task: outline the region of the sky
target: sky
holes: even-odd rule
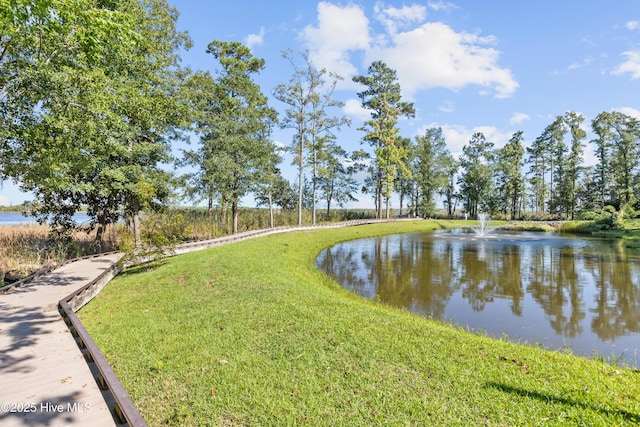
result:
[[[307,51],[315,66],[344,76],[334,95],[345,107],[333,110],[332,115],[345,115],[352,120],[352,128],[343,128],[336,140],[348,151],[365,148],[361,143],[364,132],[356,130],[370,116],[361,107],[357,94],[365,88],[351,81],[354,75],[365,75],[372,61],[381,60],[396,71],[404,100],[415,103],[416,117],[399,121],[400,135],[413,138],[431,127],[441,127],[451,153],[458,155],[473,133],[481,132],[500,149],[516,131],[523,131],[527,146],[559,115],[572,110],[585,116],[584,127],[591,139],[590,122],[599,112],[616,110],[640,119],[640,3],[636,0],[547,0],[525,1],[501,0],[420,1],[402,0],[375,1],[233,0],[168,0],[180,13],[177,29],[188,32],[193,41],[193,48],[181,53],[182,65],[195,70],[210,70],[214,75],[218,68],[213,56],[206,53],[207,45],[214,40],[242,42],[250,48],[254,56],[264,59],[267,67],[254,79],[282,117],[286,106],[272,96],[275,85],[288,82],[293,72],[292,65],[281,55],[286,48],[298,53]],[[6,181],[0,192],[0,204],[17,204],[30,197]],[[277,128],[272,136],[279,146],[291,145],[293,130]],[[286,155],[281,168],[286,179],[295,180],[296,172]],[[359,201],[351,207],[373,207],[369,195],[358,195]],[[588,148],[585,153],[585,163],[593,163],[593,156]],[[174,153],[178,154],[183,147],[175,145]]]

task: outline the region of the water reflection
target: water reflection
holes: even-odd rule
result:
[[[426,316],[455,323],[497,336],[506,335],[521,342],[534,343],[553,348],[570,347],[575,354],[590,356],[594,354],[618,359],[638,367],[640,356],[640,253],[626,248],[618,241],[571,238],[545,234],[524,233],[515,235],[495,233],[483,238],[456,230],[456,232],[396,235],[342,243],[324,251],[317,260],[318,267],[335,277],[343,286],[363,296],[408,309]]]

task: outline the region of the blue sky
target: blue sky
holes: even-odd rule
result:
[[[586,117],[585,126],[600,112],[615,110],[640,118],[640,4],[635,0],[597,1],[593,0],[479,1],[354,1],[350,2],[277,0],[261,2],[249,0],[168,0],[180,12],[179,29],[188,31],[195,44],[190,51],[182,53],[183,64],[194,70],[216,70],[214,58],[204,52],[212,40],[239,41],[249,46],[255,56],[265,59],[267,67],[256,79],[265,94],[271,97],[273,107],[282,112],[285,107],[271,96],[274,86],[287,81],[293,72],[291,66],[281,55],[283,50],[308,51],[316,66],[341,74],[345,79],[334,96],[346,103],[343,111],[353,122],[351,129],[343,129],[337,139],[348,151],[360,148],[362,133],[356,130],[368,116],[360,107],[356,93],[362,89],[351,81],[352,75],[365,74],[371,61],[382,60],[396,70],[405,99],[414,102],[417,114],[414,119],[400,121],[401,135],[412,138],[431,127],[442,127],[451,153],[458,154],[474,132],[481,132],[498,147],[503,146],[515,131],[523,130],[527,143],[535,139],[556,116],[572,109]],[[0,202],[16,204],[29,197],[19,193],[13,185],[6,183],[0,191]],[[293,131],[277,129],[273,138],[282,145],[290,145]],[[293,180],[296,174],[286,157],[282,168],[286,178]],[[370,196],[361,196],[359,206],[371,206]],[[587,149],[585,159],[588,164],[592,157]]]

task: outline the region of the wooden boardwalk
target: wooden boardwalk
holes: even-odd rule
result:
[[[119,260],[121,254],[112,254],[104,256],[76,261],[68,264],[28,284],[0,295],[0,425],[4,427],[41,426],[112,426],[119,425],[110,409],[113,405],[110,394],[101,392],[87,362],[58,310],[58,301],[93,280]]]

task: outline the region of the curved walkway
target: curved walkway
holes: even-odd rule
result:
[[[113,407],[110,395],[101,391],[90,368],[69,329],[58,310],[58,301],[96,278],[120,259],[122,254],[111,254],[104,256],[80,260],[66,265],[21,287],[15,288],[0,296],[0,423],[3,427],[18,426],[65,426],[69,425],[94,426],[113,426],[118,425],[109,407]]]
[[[59,301],[92,282],[116,264],[122,256],[121,252],[79,260],[67,264],[29,283],[0,294],[0,425],[4,427],[47,426],[69,426],[73,425],[97,427],[122,425],[114,411],[114,399],[110,391],[102,391],[95,380],[98,376],[96,365],[88,363],[69,327],[59,312]],[[386,221],[384,220],[363,220],[330,224],[313,227],[285,227],[246,232],[205,241],[188,243],[178,246],[173,253],[177,255],[263,235],[320,227],[334,228]],[[81,301],[81,305],[90,300],[91,296]]]

